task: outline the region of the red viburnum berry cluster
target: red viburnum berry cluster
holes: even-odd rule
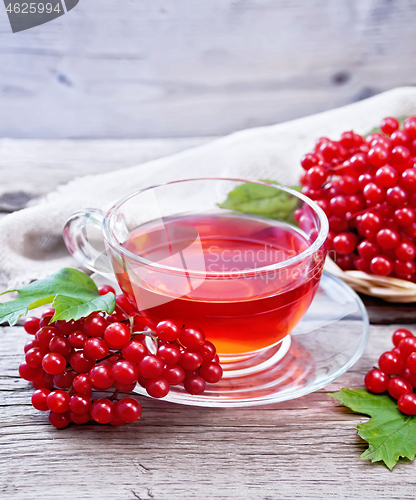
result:
[[[345,270],[357,269],[370,274],[396,277],[416,282],[416,116],[405,118],[402,129],[397,119],[390,117],[383,119],[380,128],[382,133],[372,133],[365,138],[353,132],[344,132],[338,142],[323,138],[318,140],[313,151],[305,155],[301,161],[304,171],[301,177],[302,192],[315,201],[324,210],[329,220],[328,249],[333,251],[338,265]]]
[[[416,386],[416,338],[408,329],[397,329],[392,336],[394,347],[393,349],[382,354],[379,359],[379,369],[373,369],[368,372],[365,377],[365,385],[368,390],[374,393],[381,393],[388,391],[389,395],[397,400],[398,407],[404,414],[411,415],[416,415],[416,394],[412,391]]]
[[[216,383],[221,379],[223,373],[215,347],[204,335],[200,329],[187,327],[170,320],[160,321],[153,333],[125,296],[119,294],[116,299],[117,304],[115,312],[111,315],[95,312],[78,321],[52,321],[54,309],[47,309],[40,318],[31,317],[24,321],[24,329],[35,338],[25,345],[25,362],[19,366],[20,377],[31,382],[35,390],[32,396],[32,404],[36,409],[49,412],[49,422],[57,428],[64,428],[71,423],[80,424],[93,420],[98,423],[116,426],[135,421],[141,416],[142,408],[139,402],[131,397],[119,398],[119,393],[131,393],[138,382],[153,398],[161,398],[167,395],[171,385],[183,384],[186,391],[194,395],[203,393],[207,383]],[[93,400],[93,391],[105,391],[112,388],[116,392],[110,397]],[[106,284],[99,289],[101,296],[115,290]]]

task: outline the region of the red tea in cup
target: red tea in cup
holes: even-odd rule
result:
[[[115,258],[113,265],[117,279],[123,291],[138,307],[153,327],[160,321],[168,318],[199,326],[222,354],[236,354],[253,352],[275,344],[288,334],[303,316],[312,301],[321,276],[322,266],[312,257],[282,270],[271,269],[262,273],[255,270],[287,261],[305,251],[311,243],[306,236],[290,224],[242,214],[192,214],[165,218],[161,221],[148,223],[131,232],[122,246],[132,254],[156,263],[172,257],[182,264],[183,273],[158,272],[140,265],[140,281],[130,265],[128,272]],[[197,268],[202,251],[206,275],[192,280],[192,271]],[[195,237],[199,237],[199,244],[195,244]]]

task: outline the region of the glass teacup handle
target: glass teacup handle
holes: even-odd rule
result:
[[[115,280],[110,263],[104,244],[103,233],[103,225],[104,215],[102,211],[97,209],[86,209],[73,213],[65,225],[63,233],[64,241],[69,251],[79,263],[91,271]]]

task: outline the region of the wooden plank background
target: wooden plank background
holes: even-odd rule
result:
[[[102,499],[133,500],[156,500],[247,499],[256,500],[309,499],[410,500],[416,497],[415,464],[405,459],[391,472],[385,466],[358,459],[367,446],[358,436],[354,427],[368,418],[353,413],[324,394],[345,387],[362,387],[364,374],[383,351],[390,348],[393,326],[372,326],[369,344],[363,356],[349,372],[324,389],[292,401],[261,407],[238,409],[215,409],[182,406],[140,397],[144,413],[138,422],[118,428],[91,424],[56,430],[46,421],[48,417],[30,406],[31,385],[18,377],[17,368],[23,358],[23,347],[29,336],[20,327],[0,329],[1,346],[0,373],[0,497],[5,499],[34,500],[54,500],[63,495],[80,500]]]
[[[416,84],[415,64],[416,54],[416,3],[411,0],[213,0],[206,1],[183,0],[82,0],[72,11],[52,22],[20,33],[12,34],[5,10],[0,5],[0,136],[56,138],[137,138],[218,135],[249,127],[275,123],[343,105],[398,86]]]

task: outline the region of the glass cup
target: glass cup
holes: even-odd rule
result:
[[[123,292],[152,329],[160,320],[171,319],[187,326],[202,328],[207,338],[215,344],[222,362],[233,362],[247,359],[281,343],[305,314],[317,290],[325,259],[328,222],[324,213],[313,201],[296,191],[279,185],[236,179],[205,178],[178,181],[151,187],[130,194],[118,202],[105,214],[98,210],[84,210],[73,214],[65,226],[64,239],[69,250],[79,262],[89,269],[117,281]]]

